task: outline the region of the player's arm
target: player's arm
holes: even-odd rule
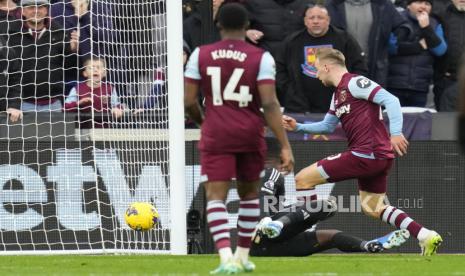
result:
[[[397,97],[394,96],[376,83],[369,80],[363,77],[355,77],[349,83],[349,90],[354,97],[370,101],[384,107],[387,113],[389,120],[389,128],[391,136],[391,143],[395,151],[401,156],[407,153],[408,142],[405,138],[402,133],[403,117],[400,103]],[[360,80],[366,81],[361,86]]]
[[[186,66],[184,89],[185,87],[184,96],[184,104],[186,113],[196,124],[201,125],[204,117],[203,112],[198,100],[198,97],[200,89],[200,84],[201,76],[199,70],[199,48],[196,48],[190,57],[188,62]]]
[[[284,129],[281,124],[281,119],[282,115],[279,103],[276,96],[276,90],[274,84],[259,84],[258,88],[264,112],[264,117],[266,121],[268,126],[272,131],[279,142],[281,146],[281,158],[282,160],[281,171],[288,173],[293,170],[294,163],[294,159],[289,141],[288,140],[287,135]]]
[[[287,135],[281,124],[281,119],[282,115],[279,103],[276,96],[275,77],[275,65],[272,56],[267,52],[263,54],[260,66],[260,70],[257,78],[258,90],[260,96],[262,107],[264,111],[264,117],[268,126],[273,132],[276,138],[279,142],[281,146],[281,159],[282,163],[280,169],[285,173],[292,172],[294,165],[294,159],[289,141],[288,140]]]
[[[333,133],[336,127],[340,120],[333,114],[327,113],[322,121],[318,122],[305,124],[297,123],[295,119],[289,116],[285,115],[283,116],[282,121],[283,125],[285,129],[291,131],[304,133],[319,134]]]
[[[198,125],[201,125],[203,121],[204,117],[202,109],[198,101],[199,87],[199,85],[188,81],[185,81],[185,87],[184,102],[186,114]]]
[[[305,124],[297,123],[295,119],[289,116],[285,115],[282,118],[282,123],[285,129],[289,131],[299,132],[304,133],[321,134],[332,133],[336,128],[339,122],[338,116],[335,116],[334,109],[334,101],[333,103],[334,94],[331,103],[330,109],[322,121],[318,122]]]
[[[407,153],[408,142],[403,135],[402,132],[403,117],[400,103],[397,97],[396,97],[384,89],[382,87],[376,94],[373,98],[373,102],[379,105],[384,106],[388,116],[390,126],[389,126],[391,137],[391,143],[395,151],[401,156]]]

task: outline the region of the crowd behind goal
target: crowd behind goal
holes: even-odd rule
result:
[[[414,106],[433,111],[456,111],[458,94],[458,69],[465,47],[465,35],[462,31],[465,25],[465,3],[461,0],[396,1],[382,0],[319,1],[307,0],[276,0],[270,1],[248,0],[185,0],[184,5],[184,61],[196,47],[221,39],[215,19],[218,8],[225,2],[239,2],[247,8],[251,19],[246,41],[271,52],[277,63],[277,92],[280,103],[288,113],[325,113],[329,106],[330,95],[314,76],[314,53],[316,48],[331,47],[344,51],[349,69],[366,76],[385,86],[400,99],[402,106]],[[167,93],[165,85],[166,67],[166,26],[165,1],[138,2],[81,0],[1,0],[0,5],[0,35],[2,76],[0,86],[1,111],[10,114],[12,121],[17,121],[23,112],[64,112],[95,113],[114,120],[147,112],[161,112],[167,109]],[[301,39],[302,33],[309,38]],[[142,11],[137,6],[145,6]]]

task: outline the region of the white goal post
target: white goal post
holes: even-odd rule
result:
[[[184,93],[183,78],[183,64],[182,60],[183,42],[182,35],[183,31],[182,24],[182,0],[170,0],[166,2],[167,6],[167,40],[168,80],[170,93],[168,93],[169,125],[169,130],[170,146],[169,150],[170,160],[170,189],[171,195],[170,199],[171,215],[171,246],[172,254],[181,255],[187,253],[187,243],[185,206],[186,200],[185,174],[180,172],[185,172],[185,157],[184,116],[184,102],[183,97]]]
[[[20,122],[12,122],[4,113],[0,113],[0,255],[71,254],[166,254],[187,255],[186,204],[185,138],[183,97],[182,0],[89,0],[88,12],[78,17],[53,1],[48,7],[51,19],[50,30],[68,39],[76,28],[82,30],[78,49],[74,52],[67,49],[67,42],[47,37],[47,32],[36,33],[35,44],[27,46],[36,52],[28,57],[25,44],[31,34],[13,29],[22,16],[14,18],[13,11],[6,39],[8,43],[7,78],[19,82],[0,87],[12,95],[12,86],[20,87],[21,95],[13,97],[22,107],[35,105],[32,110],[26,111]],[[125,209],[134,201],[147,201],[153,203],[160,215],[160,221],[155,229],[145,232],[132,231],[124,222]],[[107,73],[100,84],[86,80],[99,77],[86,75],[86,70],[96,70],[98,60],[102,60]],[[44,111],[38,99],[63,104]],[[45,68],[31,65],[35,59],[45,60]],[[48,82],[39,81],[44,72],[49,72]],[[60,63],[66,70],[46,68]],[[87,108],[79,101],[86,97],[90,98]],[[63,88],[56,94],[56,84]],[[64,23],[61,29],[54,23]],[[49,49],[41,58],[41,51]]]

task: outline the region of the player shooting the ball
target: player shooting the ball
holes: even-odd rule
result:
[[[361,252],[376,253],[399,247],[407,241],[410,233],[406,230],[396,230],[382,237],[368,241],[335,229],[318,229],[312,232],[312,227],[317,223],[333,216],[337,211],[336,202],[329,200],[315,200],[308,204],[301,204],[285,206],[283,199],[285,194],[284,177],[279,171],[272,167],[266,169],[261,188],[260,197],[262,204],[263,218],[257,226],[251,249],[251,255],[260,257],[267,256],[271,257],[292,256],[307,256],[335,248],[343,252]],[[273,231],[272,225],[279,225],[280,231]],[[275,224],[267,224],[273,219]],[[263,229],[263,225],[268,225],[267,229]]]
[[[293,117],[283,116],[282,122],[284,127],[289,131],[308,133],[332,133],[340,122],[348,138],[349,150],[323,159],[301,170],[295,177],[297,193],[306,202],[313,200],[316,196],[315,186],[329,182],[337,182],[349,179],[358,179],[359,192],[362,208],[365,214],[373,218],[381,220],[399,229],[406,229],[419,240],[422,255],[429,256],[435,254],[442,241],[441,237],[437,232],[427,229],[408,216],[404,211],[384,203],[387,187],[387,176],[394,159],[394,152],[401,156],[407,153],[408,142],[402,133],[402,127],[403,119],[399,100],[375,82],[365,77],[349,73],[345,65],[345,57],[339,50],[326,48],[317,50],[315,66],[317,70],[317,76],[324,85],[336,87],[331,103],[330,108],[323,121],[315,123],[305,124],[297,123]],[[272,221],[264,226],[265,231],[275,231],[277,236],[282,229],[281,225]],[[390,135],[383,122],[381,107],[384,107],[389,118]]]

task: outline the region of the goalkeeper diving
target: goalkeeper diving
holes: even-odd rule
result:
[[[285,192],[283,175],[277,170],[273,168],[268,168],[263,179],[260,194],[261,205],[264,216],[256,227],[256,231],[252,239],[251,256],[307,256],[331,249],[336,248],[343,252],[361,252],[376,253],[398,247],[405,243],[411,234],[406,230],[396,230],[382,237],[371,240],[365,240],[335,229],[329,229],[313,231],[312,227],[317,223],[333,216],[337,210],[336,202],[329,200],[321,200],[313,201],[308,204],[285,206],[283,200]],[[275,207],[279,211],[274,211],[271,207]],[[269,207],[267,203],[275,203]]]

